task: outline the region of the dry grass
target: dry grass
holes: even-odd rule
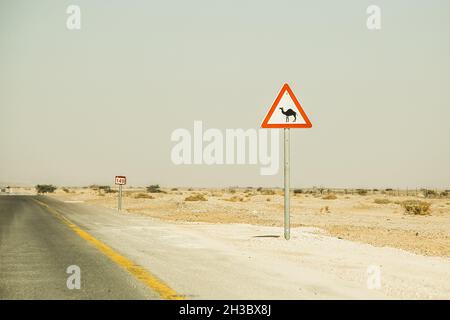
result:
[[[392,202],[389,199],[385,198],[376,198],[375,200],[374,198],[374,203],[379,204],[388,204]]]
[[[202,194],[195,194],[190,196],[189,196],[184,199],[186,201],[207,201],[207,198]]]
[[[334,194],[330,194],[323,196],[322,199],[327,200],[336,200],[337,198],[338,197]]]
[[[270,189],[263,189],[259,191],[261,195],[274,195],[277,193],[274,190]]]
[[[133,195],[133,198],[138,199],[153,199],[155,198],[151,195],[146,193],[140,192],[141,193],[137,193]]]
[[[245,199],[243,197],[239,196],[233,196],[229,198],[225,198],[222,200],[226,201],[233,202],[243,202]]]
[[[329,206],[324,206],[326,207],[322,207],[320,210],[320,213],[330,213],[330,211]]]
[[[419,200],[407,200],[400,203],[401,205],[404,209],[406,214],[419,215],[430,215],[431,213],[431,203]]]

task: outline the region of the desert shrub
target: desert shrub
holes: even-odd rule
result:
[[[301,189],[294,189],[293,192],[295,194],[303,194],[303,190]]]
[[[239,196],[231,196],[233,197],[223,199],[224,201],[235,202],[243,202],[244,200],[244,198]]]
[[[178,188],[171,188],[171,191],[178,191]]]
[[[232,194],[235,194],[236,192],[236,190],[232,188],[231,188],[227,190],[229,191],[228,192]]]
[[[269,202],[272,200],[270,198],[266,198],[266,201]]]
[[[69,189],[64,187],[64,188],[61,189],[66,193],[69,193],[71,191]]]
[[[157,184],[155,185],[151,185],[146,187],[147,192],[150,193],[163,193],[165,192],[161,190],[159,185]]]
[[[207,198],[202,194],[195,194],[190,196],[189,196],[185,198],[185,201],[207,201]]]
[[[330,211],[329,206],[324,206],[326,207],[322,207],[320,210],[320,213],[330,213]]]
[[[368,191],[364,189],[356,189],[357,194],[360,195],[367,195]]]
[[[153,199],[155,198],[151,195],[150,194],[141,192],[142,193],[138,193],[134,195],[134,198],[137,199]]]
[[[109,186],[105,185],[103,186],[98,186],[98,190],[100,191],[104,191],[106,193],[114,193],[114,190]]]
[[[52,193],[58,188],[52,185],[36,185],[35,188],[38,194]]]
[[[421,190],[425,198],[429,198],[436,197],[437,195],[437,193],[433,190],[425,189],[423,189]]]
[[[274,190],[270,189],[263,189],[259,192],[263,195],[274,195],[277,193]]]
[[[321,194],[323,194],[323,193],[325,190],[326,189],[321,187],[319,188],[318,188],[315,190]]]
[[[400,203],[400,204],[404,209],[406,214],[421,215],[427,215],[431,213],[431,203],[423,201],[417,200],[407,200]]]
[[[332,194],[328,194],[322,197],[322,199],[327,200],[336,200],[337,198],[337,196],[335,194],[331,193]]]
[[[388,204],[392,202],[388,199],[384,198],[376,198],[378,199],[374,199],[374,203],[379,204]]]
[[[263,188],[261,187],[259,187],[255,190],[258,192],[262,191]]]

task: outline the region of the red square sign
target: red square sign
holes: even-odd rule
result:
[[[118,185],[125,185],[126,183],[126,176],[115,176],[115,184]]]

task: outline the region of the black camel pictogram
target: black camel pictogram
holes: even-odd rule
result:
[[[294,121],[292,122],[296,122],[296,112],[291,109],[289,109],[286,111],[284,111],[282,107],[278,109],[282,110],[281,111],[286,117],[286,122],[289,122],[289,117],[292,116],[294,117]]]

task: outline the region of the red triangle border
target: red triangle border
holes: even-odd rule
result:
[[[261,128],[311,128],[312,124],[306,114],[293,92],[287,83],[285,83],[279,93],[272,106],[264,119],[262,125],[261,123]],[[277,107],[283,95],[287,91],[306,123],[301,124],[297,123],[275,124],[270,124],[268,123],[273,113]]]

